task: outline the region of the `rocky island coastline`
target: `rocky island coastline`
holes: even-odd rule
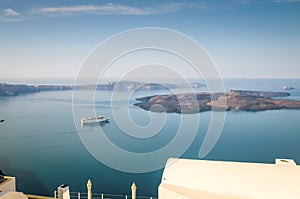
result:
[[[133,104],[147,111],[157,112],[178,113],[196,113],[213,110],[226,111],[251,111],[253,112],[269,110],[288,109],[300,109],[300,101],[291,100],[275,99],[271,97],[285,97],[290,95],[289,93],[281,92],[268,92],[260,91],[238,90],[232,90],[228,92],[222,92],[210,93],[206,92],[200,93],[189,93],[173,95],[156,95],[138,98],[136,100],[140,102]]]

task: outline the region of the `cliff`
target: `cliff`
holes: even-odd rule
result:
[[[201,83],[195,82],[194,82],[189,85],[190,84],[176,83],[154,83],[144,82],[130,81],[122,80],[124,81],[114,82],[110,82],[105,84],[91,85],[93,87],[97,89],[98,90],[122,90],[129,91],[139,89],[137,90],[146,91],[165,90],[179,88],[186,88],[190,87],[195,88],[205,87],[206,85]],[[84,87],[85,86],[81,87],[84,88]]]
[[[0,86],[0,96],[15,96],[21,94],[33,93],[43,91],[49,91],[66,90],[71,90],[72,88],[72,86],[68,86],[50,85],[28,85],[20,84],[16,85],[1,83]]]

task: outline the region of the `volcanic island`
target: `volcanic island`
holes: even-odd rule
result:
[[[137,98],[135,99],[140,102],[133,104],[147,111],[158,112],[176,113],[183,114],[196,113],[213,110],[220,111],[251,111],[253,112],[269,110],[290,109],[300,109],[300,101],[284,99],[281,98],[289,96],[291,94],[284,92],[268,92],[260,91],[238,90],[232,90],[228,92],[219,92],[211,93],[207,92],[197,93],[189,93],[169,95],[156,95]]]

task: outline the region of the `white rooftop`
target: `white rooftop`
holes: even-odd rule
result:
[[[277,159],[275,164],[244,163],[238,162],[230,162],[214,161],[181,159],[169,159],[164,171],[161,183],[159,187],[159,199],[172,198],[203,198],[207,199],[218,198],[236,198],[275,199],[296,198],[300,198],[300,167],[296,165],[293,160],[285,159]]]

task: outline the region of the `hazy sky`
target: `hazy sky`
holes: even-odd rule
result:
[[[174,29],[191,37],[204,47],[216,64],[223,78],[300,78],[300,0],[230,0],[218,1],[200,0],[196,1],[180,0],[169,0],[165,1],[159,0],[95,0],[91,1],[81,0],[66,1],[58,0],[0,0],[0,79],[15,78],[75,78],[82,63],[94,47],[107,38],[122,31],[134,28],[149,27],[158,27]]]

